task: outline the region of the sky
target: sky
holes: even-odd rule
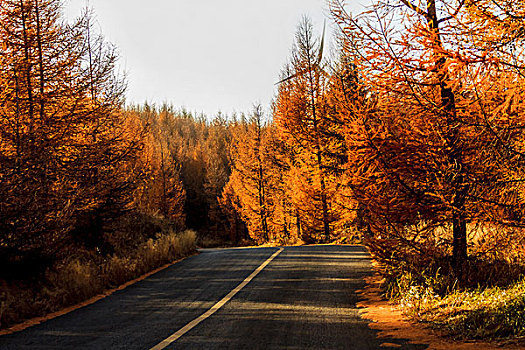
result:
[[[128,86],[126,98],[128,104],[146,102],[160,104],[166,102],[187,110],[212,117],[221,112],[230,115],[234,112],[250,112],[254,104],[259,103],[268,111],[276,90],[275,83],[284,64],[288,61],[298,24],[303,16],[310,16],[315,29],[320,35],[325,19],[329,16],[326,0],[120,0],[64,0],[64,13],[68,19],[75,19],[87,5],[94,10],[99,29],[106,39],[117,47],[120,57],[119,69],[126,73]],[[327,38],[334,29],[331,21],[327,19]]]

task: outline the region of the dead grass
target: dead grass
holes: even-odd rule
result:
[[[409,249],[399,242],[384,239],[372,241],[370,245],[372,253],[377,260],[379,269],[385,279],[384,292],[388,298],[398,304],[405,314],[413,320],[421,322],[445,333],[449,336],[460,340],[485,339],[520,339],[525,337],[525,231],[521,229],[500,227],[479,224],[469,226],[469,260],[463,267],[459,278],[451,262],[451,249],[443,232],[438,244],[433,244],[431,240],[424,241],[415,249]]]
[[[429,289],[423,289],[413,286],[404,296],[401,300],[401,307],[413,318],[430,324],[435,328],[439,329],[456,338],[465,339],[481,339],[516,338],[525,337],[525,279],[505,288],[498,287],[486,288],[480,288],[473,290],[457,290],[443,297],[435,294]]]
[[[466,277],[461,286],[448,268],[428,270],[423,269],[419,272],[409,271],[396,275],[396,278],[387,280],[387,294],[393,300],[399,304],[404,313],[412,319],[428,324],[432,327],[439,330],[456,339],[515,339],[525,337],[525,267],[521,264],[486,258],[471,258],[465,269]]]
[[[387,339],[402,339],[407,340],[409,344],[423,344],[428,345],[428,350],[444,350],[455,349],[459,350],[520,349],[525,349],[525,339],[501,339],[493,341],[469,340],[470,341],[458,340],[443,336],[443,332],[439,329],[428,327],[428,323],[416,322],[413,318],[406,316],[406,310],[400,304],[387,301],[383,296],[385,280],[378,274],[375,275],[365,278],[367,285],[360,293],[361,301],[357,304],[363,317],[371,321],[369,327],[379,331],[378,337],[386,340],[380,347],[392,347]]]
[[[165,264],[189,255],[195,251],[196,233],[188,230],[181,233],[176,233],[172,231],[158,233],[155,237],[149,239],[135,250],[132,254],[120,255],[115,254],[108,257],[98,256],[86,251],[80,252],[58,263],[46,272],[44,280],[37,282],[12,282],[0,281],[0,329],[6,328],[30,318],[48,314],[90,298],[108,289],[112,288]]]
[[[201,248],[213,248],[224,247],[229,246],[223,238],[210,235],[198,234],[197,239],[196,245]]]

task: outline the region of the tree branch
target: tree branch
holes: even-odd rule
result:
[[[427,18],[429,17],[428,13],[416,5],[408,1],[410,0],[400,0],[404,5],[412,10],[418,14]]]

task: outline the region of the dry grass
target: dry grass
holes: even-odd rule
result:
[[[212,248],[223,247],[228,246],[223,238],[215,236],[209,235],[199,234],[197,238],[197,240],[196,245],[201,248]]]
[[[496,227],[492,225],[470,225],[469,261],[463,268],[462,279],[457,277],[451,265],[450,250],[448,246],[429,245],[420,247],[426,254],[406,249],[394,259],[389,259],[394,249],[379,252],[379,265],[382,273],[386,280],[386,295],[398,303],[407,315],[416,320],[429,324],[455,338],[462,339],[496,339],[525,337],[525,233],[522,229]],[[378,241],[379,248],[391,246],[390,241]]]
[[[216,235],[212,233],[204,231],[205,232],[200,232],[197,236],[197,241],[196,245],[201,248],[210,248],[233,247],[237,247],[252,246],[256,245],[256,242],[249,238],[243,238],[239,240],[235,241],[229,240],[224,238],[226,237]]]
[[[195,250],[196,233],[188,230],[181,233],[170,231],[157,234],[155,238],[151,238],[137,248],[132,254],[122,255],[114,255],[107,257],[98,256],[88,252],[78,252],[73,256],[57,264],[51,269],[46,272],[45,279],[37,283],[11,282],[0,281],[0,329],[9,327],[30,318],[44,315],[80,302],[137,277],[162,265],[192,254]]]
[[[434,327],[456,338],[489,339],[525,336],[525,279],[505,288],[498,287],[482,288],[471,290],[457,290],[442,297],[434,293],[431,288],[424,288],[416,286],[409,288],[400,300],[401,307],[405,310],[406,314],[417,320],[429,323]]]

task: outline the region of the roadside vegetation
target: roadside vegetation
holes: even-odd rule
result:
[[[134,247],[128,247],[129,253],[122,252],[108,256],[103,256],[86,249],[80,249],[70,256],[54,263],[51,267],[46,268],[42,275],[31,279],[12,281],[2,281],[2,292],[0,296],[0,320],[3,329],[32,318],[46,315],[60,310],[66,307],[77,304],[115,288],[162,266],[194,253],[196,236],[195,232],[189,230],[178,233],[169,230],[165,232],[159,232],[152,238],[140,243],[135,242]]]
[[[124,105],[125,82],[114,70],[119,55],[94,28],[89,10],[67,25],[61,17],[59,0],[7,0],[0,2],[0,318],[0,328],[78,302],[194,252],[196,245],[209,246],[265,244],[366,243],[385,280],[385,295],[401,304],[410,316],[457,338],[525,337],[525,161],[525,75],[523,21],[525,9],[523,2],[499,0],[375,2],[359,15],[346,12],[344,1],[328,0],[332,20],[339,27],[336,54],[326,58],[325,33],[317,34],[307,17],[300,22],[291,54],[278,79],[276,96],[269,112],[257,104],[250,113],[210,118],[168,105]]]
[[[525,265],[511,263],[507,260],[498,260],[485,258],[471,258],[465,266],[466,280],[461,281],[446,268],[447,262],[431,266],[424,264],[415,264],[410,270],[395,266],[382,271],[386,277],[384,285],[386,296],[397,303],[411,319],[427,324],[440,333],[460,340],[473,339],[502,339],[523,338],[525,334]]]
[[[525,259],[523,146],[525,141],[524,108],[524,37],[518,28],[522,28],[525,9],[523,2],[474,0],[470,1],[401,1],[375,2],[359,15],[346,12],[343,1],[330,1],[331,12],[340,29],[340,39],[352,65],[359,71],[357,78],[360,93],[351,96],[342,106],[350,117],[347,123],[350,168],[352,172],[351,189],[360,209],[363,237],[386,280],[386,295],[399,302],[409,316],[429,324],[449,335],[460,338],[523,337]]]
[[[435,329],[458,339],[487,339],[510,338],[517,337],[522,339],[525,335],[525,283],[522,279],[504,287],[492,287],[480,286],[476,288],[464,289],[454,289],[442,296],[435,294],[433,288],[416,283],[407,288],[400,289],[399,301],[402,307],[406,309],[406,314],[421,322],[429,323]]]
[[[90,12],[86,11],[74,23],[66,24],[60,14],[61,1],[44,0],[40,1],[0,1],[0,309],[0,328],[5,328],[29,318],[58,310],[86,299],[165,264],[194,253],[196,237],[194,232],[186,229],[183,208],[186,195],[173,161],[169,162],[160,136],[149,122],[131,116],[123,107],[125,83],[116,73],[115,66],[118,57],[114,48],[95,32]]]

